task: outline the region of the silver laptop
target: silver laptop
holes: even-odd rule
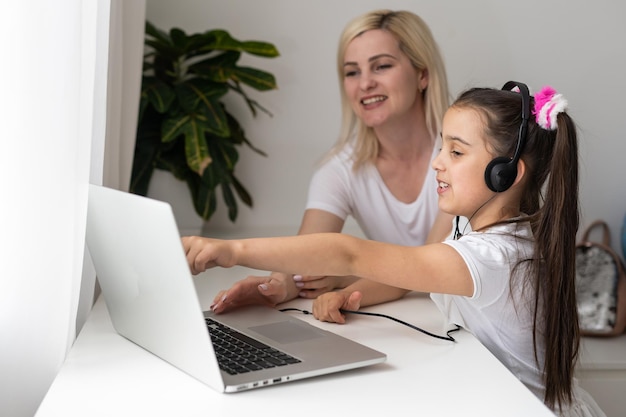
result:
[[[290,315],[269,307],[251,306],[220,315],[202,311],[186,259],[173,213],[168,203],[90,184],[86,238],[88,247],[114,328],[124,337],[220,392],[236,392],[380,363],[386,361],[386,355],[328,331],[322,330]],[[257,351],[247,354],[243,365],[235,363],[234,354],[249,349]],[[222,333],[234,340],[223,342],[217,336]],[[217,268],[207,272],[218,276],[221,270]]]

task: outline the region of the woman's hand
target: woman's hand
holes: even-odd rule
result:
[[[298,296],[302,298],[314,299],[323,294],[333,290],[347,287],[358,279],[357,277],[318,276],[312,276],[294,275],[293,278],[295,285],[299,291]]]
[[[296,298],[298,291],[290,274],[274,273],[268,276],[249,276],[235,283],[230,289],[221,291],[215,296],[213,304],[210,308],[216,313],[223,313],[244,305],[267,305],[273,307],[280,303]]]

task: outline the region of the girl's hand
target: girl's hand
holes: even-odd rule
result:
[[[188,263],[192,274],[196,275],[208,269],[216,266],[227,267],[231,267],[234,265],[233,256],[233,246],[228,241],[224,240],[213,239],[196,236],[188,236],[181,239]]]
[[[353,310],[358,310],[360,307],[360,302],[363,295],[358,291],[351,292],[338,291],[334,292],[328,292],[317,297],[314,301],[312,311],[315,318],[321,321],[332,322],[342,324],[346,323],[345,317],[340,311],[340,309]]]

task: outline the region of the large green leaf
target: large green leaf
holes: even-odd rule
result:
[[[190,122],[193,116],[186,114],[173,116],[167,119],[163,122],[161,132],[161,138],[162,142],[170,142],[175,140],[180,136],[185,134],[187,130],[187,126]]]
[[[239,154],[237,150],[230,141],[226,141],[220,138],[219,145],[217,149],[219,152],[219,160],[224,162],[224,170],[231,172],[234,170],[235,166],[239,159]]]
[[[217,199],[215,189],[211,189],[202,185],[201,185],[198,193],[197,198],[194,204],[196,211],[204,220],[209,220],[216,210],[217,204]]]
[[[179,50],[183,53],[185,52],[189,41],[188,37],[184,31],[178,28],[172,28],[170,31],[170,36],[172,43],[175,48]]]
[[[239,181],[233,174],[232,176],[232,185],[233,185],[238,196],[242,201],[245,204],[250,207],[254,206],[253,205],[253,200],[251,196],[247,190]]]
[[[149,22],[146,22],[146,32],[145,45],[151,47],[154,51],[153,55],[158,55],[170,61],[176,60],[183,55],[184,50],[176,46],[171,37],[165,32],[157,28]],[[172,29],[173,32],[180,31],[179,29]]]
[[[255,55],[270,58],[277,57],[280,55],[278,50],[273,44],[265,42],[255,41],[246,41],[241,44],[241,51],[249,53]]]
[[[194,207],[198,215],[205,220],[209,220],[216,210],[217,204],[217,199],[214,186],[208,186],[202,181],[200,177],[197,176],[186,180],[192,194]]]
[[[144,59],[148,59],[150,58],[153,60],[158,59],[169,62],[170,65],[176,62],[185,55],[185,50],[173,44],[170,38],[166,40],[146,38],[145,43],[147,47]],[[144,65],[144,71],[147,69]]]
[[[191,178],[197,177],[197,174],[190,169],[187,163],[185,152],[185,147],[184,140],[177,140],[177,141],[166,143],[160,142],[160,151],[157,159],[156,160],[156,168],[168,171],[174,175],[177,179],[185,181]]]
[[[275,77],[271,73],[248,67],[237,67],[232,71],[231,78],[241,82],[260,91],[265,91],[275,89],[277,88]]]
[[[198,78],[194,78],[179,84],[175,88],[175,92],[184,111],[189,112],[193,112],[197,110],[199,103],[206,102],[212,99],[218,99],[225,95],[228,91],[228,87],[222,83],[218,83]]]
[[[169,37],[166,32],[163,31],[159,29],[150,22],[146,21],[145,27],[145,31],[146,35],[154,38],[162,43],[167,44],[171,42]]]
[[[204,102],[199,106],[199,110],[205,118],[205,128],[207,132],[223,137],[229,137],[231,133],[227,121],[225,112],[222,103],[215,99],[211,98],[208,102]]]
[[[197,49],[198,52],[203,53],[214,50],[237,51],[241,50],[242,44],[241,42],[233,38],[227,31],[220,29],[214,29],[216,30],[211,30],[199,35],[205,41],[203,45]]]
[[[185,151],[187,162],[191,170],[202,176],[206,168],[211,164],[212,160],[209,155],[209,151],[205,135],[205,130],[204,125],[199,119],[191,117],[184,130],[185,140]]]
[[[203,46],[202,46],[197,49],[198,53],[202,53],[209,52],[213,50],[226,50],[246,52],[255,55],[265,57],[276,57],[280,55],[276,47],[271,43],[259,41],[246,41],[242,42],[232,37],[227,31],[218,29],[219,30],[214,30],[208,31],[198,37],[205,41]]]
[[[237,215],[237,203],[232,192],[229,187],[232,179],[232,164],[233,152],[235,160],[237,153],[236,149],[222,138],[214,138],[219,143],[214,143],[210,150],[212,158],[211,170],[206,170],[202,180],[207,186],[215,188],[221,185],[223,199],[228,208],[229,218],[233,221]]]
[[[210,132],[219,136],[226,137],[230,136],[230,130],[223,106],[219,100],[228,90],[225,85],[201,79],[192,79],[185,83],[181,84],[176,87],[176,92],[181,106],[183,110],[189,113],[193,112],[201,114],[206,118],[205,123],[205,129]]]
[[[207,47],[213,42],[214,37],[210,33],[198,34],[193,34],[188,36],[187,43],[186,54],[188,58],[192,58],[199,55],[203,55],[212,52],[212,49]]]
[[[221,184],[222,194],[225,203],[228,208],[228,216],[231,221],[235,221],[238,213],[238,205],[235,196],[230,187],[229,183],[224,182]]]
[[[189,66],[188,70],[190,74],[194,74],[203,78],[220,83],[224,83],[231,79],[232,75],[231,75],[241,54],[238,52],[229,51],[197,62]]]
[[[148,56],[160,57],[161,59],[165,59],[171,62],[176,60],[180,58],[184,53],[181,49],[177,48],[170,43],[164,43],[158,40],[154,40],[146,39],[145,45],[150,47],[154,50]]]
[[[142,77],[142,93],[158,113],[164,113],[168,111],[175,98],[175,92],[169,85],[153,77]]]

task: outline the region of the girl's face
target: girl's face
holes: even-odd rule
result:
[[[400,49],[397,39],[387,31],[377,29],[365,32],[352,40],[347,47],[344,58],[344,77],[343,81],[345,92],[356,115],[369,127],[375,128],[387,123],[415,117],[416,112],[421,111],[421,95],[418,90],[424,90],[428,83],[426,72],[416,70],[407,57]]]
[[[489,212],[488,207],[481,208],[495,195],[487,186],[484,179],[485,168],[493,158],[487,147],[487,143],[484,137],[484,123],[478,112],[472,109],[464,108],[450,107],[444,115],[442,134],[442,148],[440,153],[431,164],[437,172],[439,206],[442,211],[454,215],[464,216],[469,218],[476,214],[475,220]]]

